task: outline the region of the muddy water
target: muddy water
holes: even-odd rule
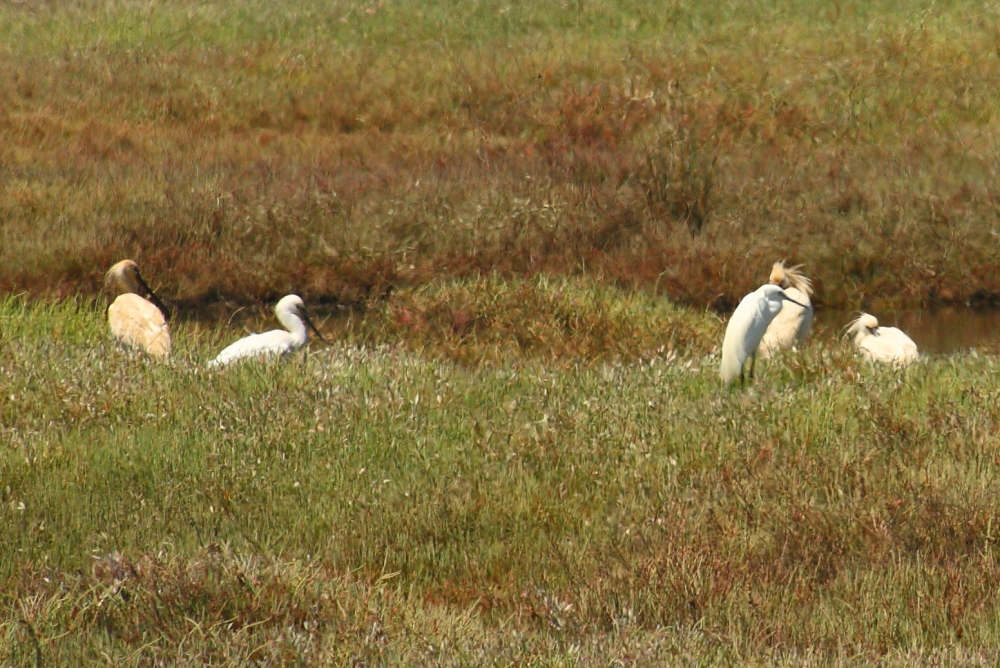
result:
[[[1000,309],[977,309],[966,307],[939,307],[941,308],[875,312],[880,325],[898,327],[913,339],[922,353],[944,354],[967,351],[971,349],[997,349],[1000,345]],[[839,336],[842,328],[859,314],[855,311],[845,311],[817,309],[814,322],[826,330],[821,336]]]

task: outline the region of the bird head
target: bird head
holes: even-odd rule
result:
[[[777,285],[785,289],[791,287],[795,288],[807,296],[812,295],[813,291],[810,279],[803,275],[800,270],[802,265],[797,265],[793,267],[785,267],[784,261],[778,261],[773,265],[769,280],[771,284]]]
[[[769,279],[771,284],[783,287],[787,287],[788,285],[785,273],[783,260],[774,263]]]
[[[139,280],[140,276],[137,264],[129,259],[125,259],[113,265],[106,274],[105,279],[105,284],[108,289],[116,288],[121,292],[128,292],[139,293],[140,289]]]
[[[880,326],[876,317],[870,314],[862,312],[856,319],[849,323],[845,329],[845,335],[853,335],[856,337],[862,334],[870,334],[877,335],[877,331]]]
[[[166,320],[170,319],[170,311],[155,294],[142,277],[137,264],[133,260],[127,259],[117,263],[110,268],[105,277],[105,284],[108,289],[115,287],[122,293],[134,293],[149,299],[161,312]]]
[[[310,318],[303,300],[297,295],[292,294],[284,297],[275,305],[275,312],[279,320],[284,323],[283,314],[289,314],[299,319],[307,325],[316,335],[321,340],[329,345],[329,341],[325,339],[313,323]]]
[[[780,311],[781,302],[786,301],[790,302],[810,311],[814,310],[810,304],[804,304],[789,296],[780,286],[769,283],[761,287],[767,300],[778,305]]]

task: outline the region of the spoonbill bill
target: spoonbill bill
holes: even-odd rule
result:
[[[760,354],[766,358],[775,352],[803,344],[812,327],[813,315],[810,298],[813,292],[811,281],[799,271],[802,266],[785,267],[784,262],[780,261],[774,264],[770,275],[769,282],[784,289],[786,294],[794,301],[785,300],[780,312],[769,325],[760,345]]]
[[[879,326],[877,318],[869,313],[861,313],[861,315],[847,326],[847,334],[853,334],[856,347],[870,360],[904,366],[916,361],[919,355],[915,342],[898,328]]]
[[[278,321],[289,331],[273,330],[263,333],[250,335],[235,342],[222,350],[209,366],[214,367],[228,364],[243,359],[265,356],[277,356],[289,354],[303,347],[308,341],[307,325],[314,331],[319,339],[327,342],[309,319],[303,299],[296,295],[286,295],[276,304],[274,311]]]
[[[143,279],[139,271],[138,265],[132,260],[126,259],[115,264],[107,273],[105,279],[106,286],[110,289],[116,289],[120,293],[107,310],[108,321],[112,334],[118,341],[127,346],[142,349],[151,356],[164,359],[170,355],[171,341],[168,323],[170,315],[169,311]]]
[[[728,385],[738,377],[742,385],[744,381],[743,367],[747,357],[753,357],[750,372],[751,378],[757,350],[768,326],[781,311],[785,301],[789,301],[811,311],[810,305],[797,302],[785,293],[780,286],[768,283],[742,298],[727,326],[723,342],[720,375],[724,383]]]

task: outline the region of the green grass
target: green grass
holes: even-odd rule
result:
[[[641,336],[633,355],[560,354],[557,338],[501,356],[470,353],[471,364],[449,346],[422,346],[420,337],[387,327],[394,309],[424,302],[399,294],[328,348],[313,342],[308,352],[277,364],[249,364],[215,373],[203,364],[239,332],[182,321],[175,326],[175,357],[166,365],[124,353],[108,340],[100,308],[87,301],[40,305],[9,298],[0,308],[1,513],[8,530],[0,534],[0,654],[15,665],[34,662],[33,632],[46,665],[184,663],[501,663],[606,665],[611,660],[635,661],[854,664],[882,657],[900,665],[919,660],[986,662],[997,644],[997,437],[1000,397],[995,356],[931,357],[904,371],[872,367],[821,333],[805,351],[759,366],[758,380],[745,392],[722,390],[712,349],[720,331],[717,319],[650,302],[631,316],[638,331],[664,319],[714,338],[702,347],[641,351]],[[506,293],[534,295],[532,304],[559,304],[568,295],[583,320],[629,298],[588,284],[542,283],[440,286],[437,295],[492,294],[497,318],[508,310]],[[543,307],[522,326],[546,331]]]

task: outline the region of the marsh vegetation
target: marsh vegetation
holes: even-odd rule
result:
[[[220,3],[50,2],[32,0],[0,6],[0,288],[44,297],[96,293],[102,272],[124,256],[137,260],[161,291],[189,310],[226,299],[243,305],[298,292],[311,301],[357,304],[396,288],[480,275],[587,274],[621,286],[653,288],[676,302],[727,309],[763,281],[760,270],[781,257],[803,263],[816,283],[818,305],[852,308],[995,301],[999,294],[997,228],[998,18],[982,3],[791,2],[787,3],[603,2],[531,3],[236,1]]]
[[[30,665],[37,649],[53,665],[105,660],[124,665],[232,663],[605,663],[610,660],[847,662],[883,656],[903,664],[930,655],[985,660],[998,635],[996,608],[997,426],[1000,416],[997,358],[991,355],[928,358],[904,371],[872,366],[821,335],[804,351],[758,364],[758,379],[746,393],[720,390],[717,355],[692,346],[651,348],[627,357],[579,329],[573,350],[538,323],[536,345],[505,349],[488,339],[451,340],[455,348],[414,345],[376,319],[283,364],[244,364],[218,373],[204,367],[231,332],[183,322],[175,328],[176,354],[168,365],[126,353],[110,342],[100,308],[89,302],[28,306],[23,298],[3,302],[0,350],[3,531],[0,546],[5,616],[0,643],[5,661]],[[674,328],[721,336],[721,322],[659,303],[626,314],[639,333],[675,319]],[[572,297],[577,317],[602,323],[623,297],[596,287],[542,284]],[[640,335],[616,341],[643,350]]]
[[[776,258],[805,263],[817,305],[849,309],[997,300],[998,15],[982,3],[567,2],[50,2],[0,4],[0,290],[0,357],[0,663],[15,665],[380,665],[837,664],[991,663],[1000,644],[997,547],[1000,386],[996,343],[959,355],[932,355],[904,370],[871,366],[821,321],[802,350],[761,362],[747,392],[726,391],[717,377],[724,311],[763,281]],[[129,256],[174,310],[172,358],[165,364],[120,350],[105,331],[102,273]],[[334,346],[316,344],[286,361],[207,370],[206,362],[289,291],[301,294]]]

